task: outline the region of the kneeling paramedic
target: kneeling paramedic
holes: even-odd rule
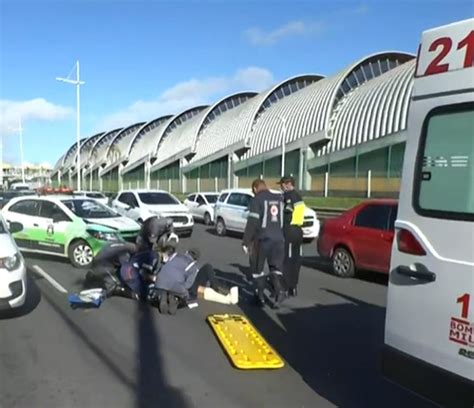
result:
[[[301,266],[301,254],[303,238],[302,226],[304,222],[304,218],[305,204],[300,194],[295,188],[295,179],[289,175],[281,178],[279,183],[283,194],[285,204],[284,211],[284,224],[285,246],[285,258],[283,270],[286,287],[290,296],[297,296],[297,287],[299,279],[299,275]]]
[[[87,274],[84,284],[85,289],[98,286],[104,289],[107,297],[115,295],[121,295],[137,299],[145,299],[148,287],[152,281],[160,263],[160,256],[154,251],[163,252],[169,252],[175,248],[179,239],[173,232],[171,220],[165,219],[159,219],[155,217],[151,217],[143,224],[135,244],[123,242],[112,243],[103,249],[94,260],[93,271]]]
[[[281,195],[270,192],[263,180],[257,179],[252,184],[252,189],[255,195],[254,199],[251,202],[242,244],[245,253],[249,253],[250,247],[250,267],[252,275],[257,303],[262,307],[265,302],[264,293],[267,277],[265,270],[265,263],[268,263],[271,281],[273,285],[275,301],[275,307],[284,300],[285,296],[281,281],[284,256],[283,211],[283,203]]]
[[[150,294],[149,299],[152,303],[157,303],[161,313],[175,314],[179,304],[186,304],[198,298],[224,304],[238,304],[238,287],[232,287],[227,294],[218,293],[222,291],[217,284],[213,267],[209,264],[205,264],[201,268],[198,263],[199,252],[196,248],[183,253],[174,252],[169,254],[169,257],[165,256],[154,285],[154,291]]]

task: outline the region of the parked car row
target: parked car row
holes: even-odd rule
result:
[[[253,197],[252,189],[229,189],[224,190],[220,193],[197,193],[189,195],[184,202],[195,219],[202,220],[206,225],[215,224],[215,230],[218,235],[224,235],[229,231],[238,232],[242,233],[244,231],[248,213],[248,209],[250,201]],[[317,237],[319,232],[319,222],[315,211],[306,207],[305,214],[305,219],[303,227],[304,239],[312,239]]]

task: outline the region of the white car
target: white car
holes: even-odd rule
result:
[[[23,228],[22,224],[11,222],[8,228],[3,218],[0,215],[0,310],[2,310],[20,307],[24,304],[26,297],[27,286],[26,267],[22,256],[10,233],[20,232]]]
[[[109,201],[109,200],[106,195],[100,192],[94,191],[74,191],[74,196],[79,197],[85,197],[94,199],[104,205],[108,205]]]
[[[219,193],[209,192],[201,192],[199,193],[195,193],[188,195],[184,201],[184,205],[188,207],[190,212],[193,216],[195,220],[198,219],[203,221],[205,225],[211,225],[214,221],[214,211],[215,205],[219,196]]]
[[[247,220],[249,210],[248,209],[250,202],[254,195],[250,189],[232,189],[222,191],[217,201],[215,208],[215,217],[216,233],[221,236],[226,234],[227,231],[244,232]],[[303,237],[306,240],[311,240],[315,238],[319,235],[320,223],[314,210],[306,207],[304,217],[304,223],[302,227]],[[271,190],[272,192],[281,194],[280,191]]]
[[[163,190],[125,190],[118,193],[117,197],[112,202],[112,206],[117,212],[134,220],[140,223],[153,216],[168,218],[173,221],[173,226],[176,232],[182,235],[191,236],[194,224],[193,217],[187,207],[183,204],[173,195]]]

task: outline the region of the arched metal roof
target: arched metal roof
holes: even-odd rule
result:
[[[107,132],[95,142],[94,146],[91,149],[87,167],[85,175],[101,166],[104,163],[109,146],[109,145],[115,137],[123,128],[119,128],[111,131]]]
[[[62,169],[64,172],[75,166],[75,163],[77,155],[77,142],[70,147],[64,156],[63,160]],[[84,144],[88,139],[89,138],[82,138],[80,141],[80,148],[81,150]]]
[[[318,156],[362,144],[406,129],[409,104],[413,82],[413,77],[416,60],[411,60],[362,85],[340,100],[336,108],[337,114],[330,130],[332,140],[325,146],[318,151]]]
[[[152,156],[152,147],[156,145],[156,138],[162,133],[163,129],[172,117],[172,115],[168,115],[164,116],[161,116],[147,123],[140,128],[130,142],[128,148],[128,162],[123,170],[123,173],[129,171],[140,165],[150,157]]]
[[[214,120],[223,113],[227,111],[236,107],[245,102],[249,99],[255,97],[259,93],[248,91],[243,91],[245,92],[240,92],[229,95],[223,98],[212,105],[206,110],[206,113],[202,119],[197,130],[192,149],[194,153],[201,134],[206,127]]]
[[[128,152],[128,148],[130,143],[133,139],[138,131],[146,122],[139,122],[124,128],[119,132],[115,136],[110,143],[107,150],[105,154],[105,159],[103,164],[105,164],[104,173],[109,167],[113,167],[118,164],[126,158]]]
[[[286,124],[285,144],[291,143],[310,135],[327,130],[330,124],[334,108],[340,100],[365,83],[396,67],[400,64],[412,59],[413,55],[396,52],[384,52],[371,55],[360,60],[333,76],[321,79],[288,96],[275,100],[273,104],[263,104],[255,116],[254,122],[248,136],[250,148],[243,158],[253,157],[274,149],[282,145],[283,141],[283,120]],[[322,134],[321,141],[325,140],[330,134]]]
[[[285,93],[289,95],[300,90],[321,79],[320,75],[305,74],[293,77],[285,80],[277,84],[265,91],[249,99],[245,102],[230,111],[223,114],[216,120],[210,123],[208,127],[203,130],[196,148],[196,154],[190,162],[193,163],[204,160],[208,157],[212,157],[219,153],[226,154],[226,151],[233,146],[237,150],[246,149],[249,145],[249,133],[255,121],[258,117],[263,107],[271,105],[280,98],[285,98]]]
[[[169,150],[175,150],[174,147],[179,147],[183,144],[174,136],[171,138],[171,134],[179,135],[183,132],[180,130],[188,128],[190,123],[194,123],[197,115],[203,116],[203,111],[209,106],[205,105],[200,105],[187,109],[171,118],[163,129],[161,134],[158,139],[155,151],[155,158],[159,161],[161,157],[169,157]]]

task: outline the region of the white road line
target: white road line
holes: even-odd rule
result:
[[[32,268],[36,273],[45,279],[56,289],[60,292],[63,293],[67,294],[68,292],[64,287],[47,273],[39,266],[35,264]]]

